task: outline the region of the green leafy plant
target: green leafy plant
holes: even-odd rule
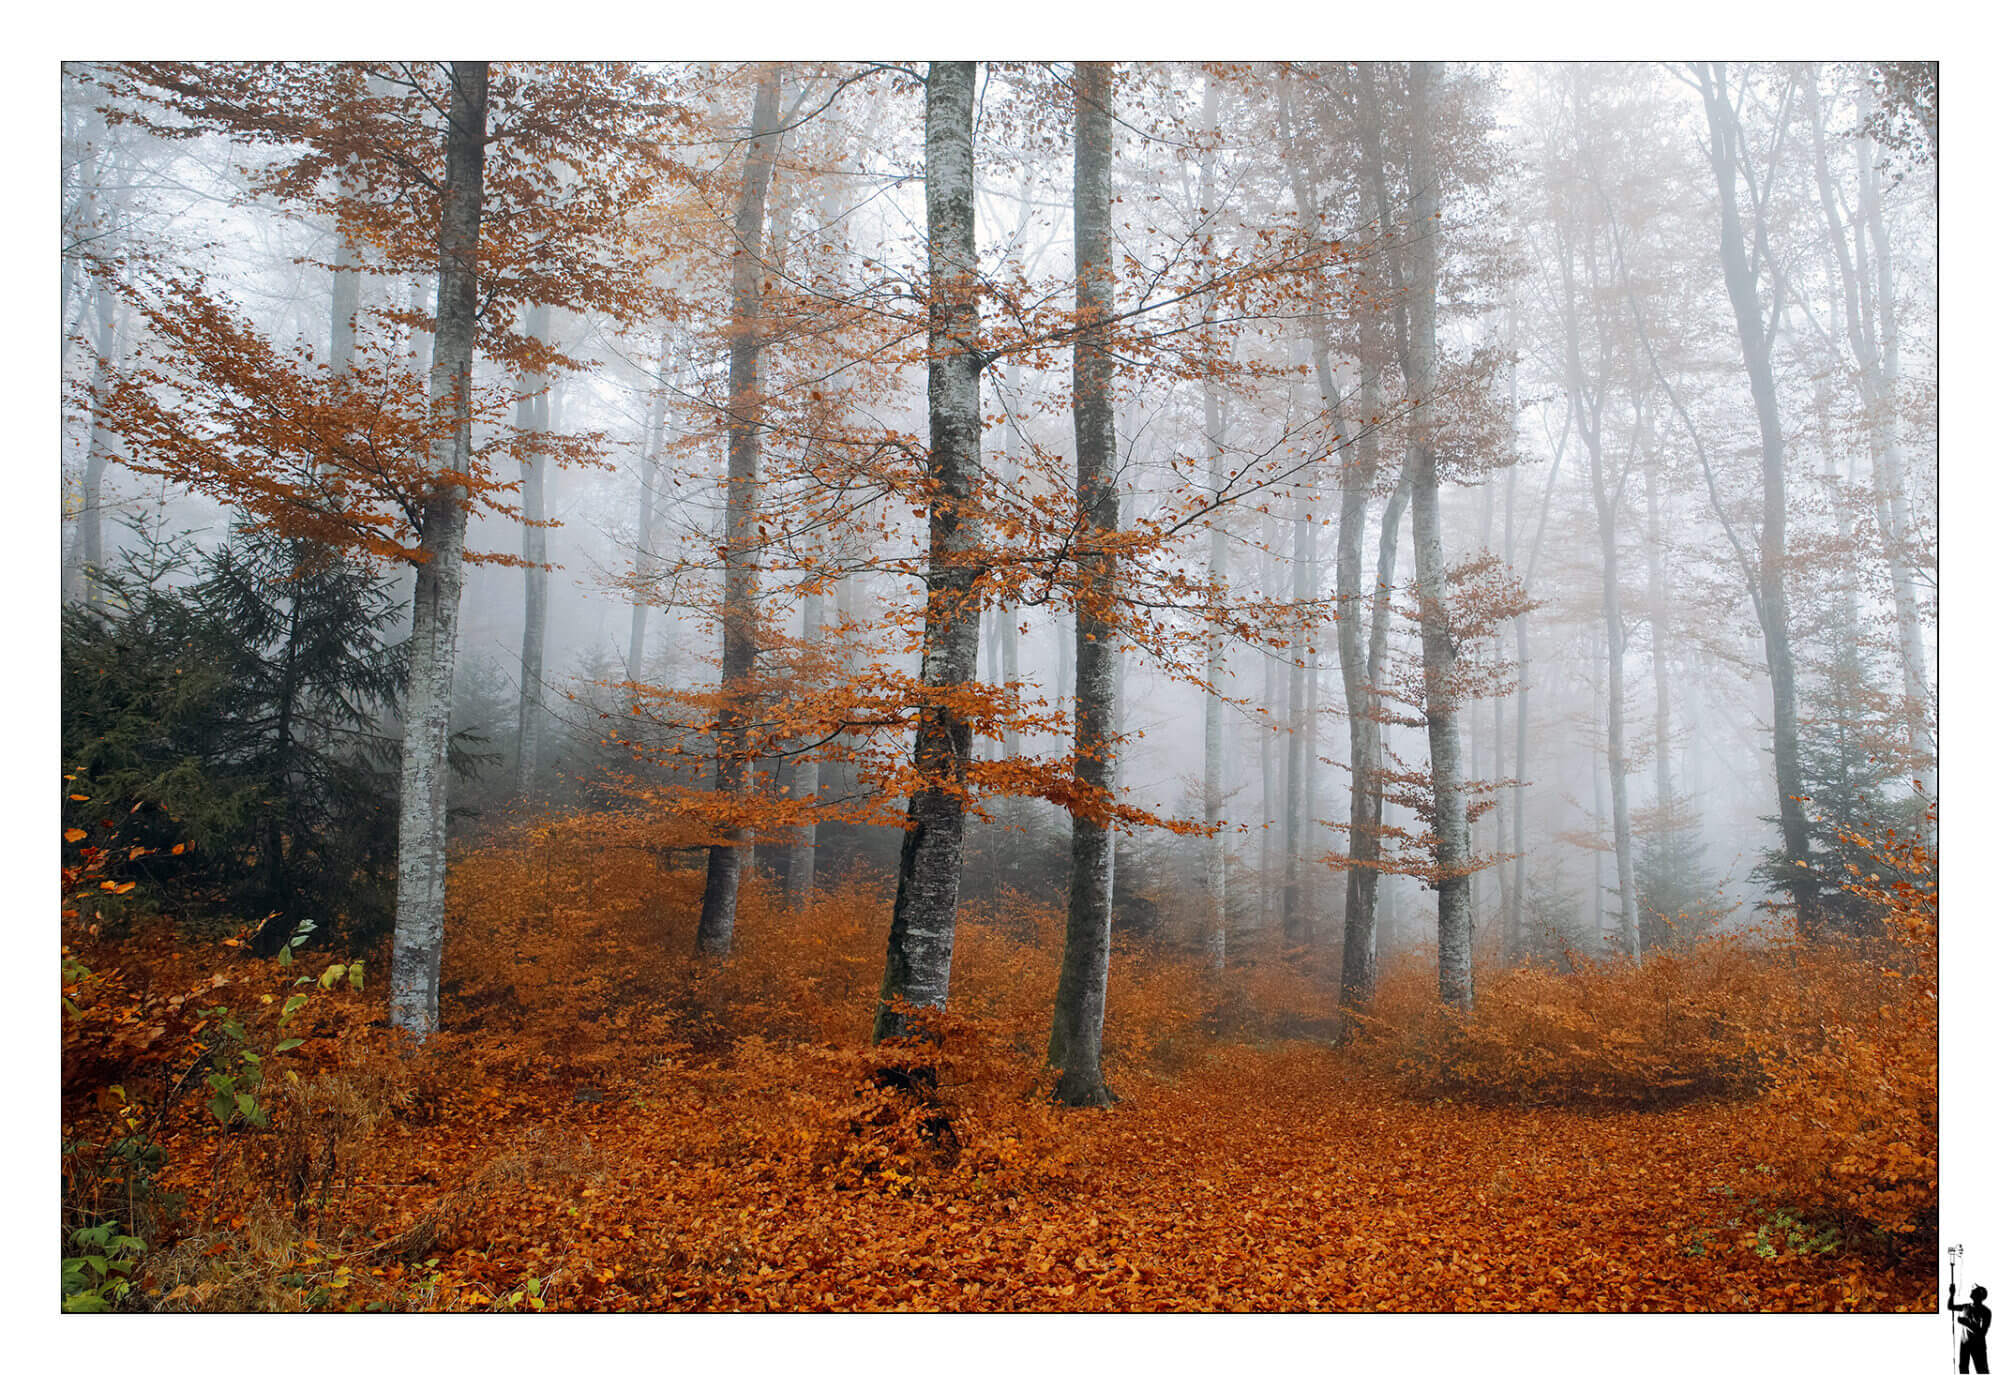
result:
[[[67,1312],[107,1312],[115,1308],[130,1290],[134,1268],[147,1249],[144,1239],[122,1231],[117,1221],[109,1220],[96,1225],[74,1229],[69,1238],[71,1254],[62,1259],[62,1311]]]

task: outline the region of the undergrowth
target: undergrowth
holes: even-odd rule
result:
[[[697,853],[671,828],[603,814],[552,818],[454,857],[441,1032],[417,1048],[386,1030],[380,979],[350,987],[347,956],[301,954],[293,966],[182,941],[160,924],[113,943],[76,931],[65,969],[65,1288],[108,1307],[227,1311],[687,1308],[1405,1307],[1424,1302],[1403,1280],[1424,1249],[1449,1242],[1468,1307],[1880,1307],[1922,1303],[1926,1271],[1847,1243],[1865,1233],[1922,1234],[1935,1210],[1935,1065],[1925,1066],[1925,997],[1934,1034],[1935,911],[1901,891],[1895,941],[1850,950],[1717,942],[1634,969],[1481,971],[1476,1019],[1439,1014],[1421,962],[1393,963],[1350,1045],[1334,1048],[1332,958],[1258,948],[1217,980],[1192,955],[1121,940],[1113,955],[1105,1069],[1124,1102],[1106,1114],[1054,1108],[1042,1059],[1062,937],[1060,912],[1004,892],[962,911],[950,1008],[919,1048],[867,1045],[891,894],[879,877],[848,877],[793,912],[759,879],[744,885],[732,958],[696,957]],[[242,1072],[247,1048],[261,1069],[251,1113],[218,1111],[208,1076]],[[1553,1215],[1588,1233],[1543,1235]]]

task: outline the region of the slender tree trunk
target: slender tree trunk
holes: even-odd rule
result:
[[[785,892],[787,904],[793,911],[802,911],[810,905],[815,887],[817,827],[815,822],[808,820],[793,828],[789,859],[786,867]],[[798,757],[793,776],[792,795],[806,803],[817,803],[820,787],[820,765],[817,751],[808,751]],[[802,640],[808,647],[818,647],[824,636],[824,598],[819,592],[807,593],[802,611]]]
[[[63,565],[62,598],[99,604],[103,591],[95,575],[104,568],[103,479],[117,439],[103,421],[105,399],[120,342],[115,295],[103,282],[91,278],[89,292],[78,291],[84,254],[74,250],[94,235],[111,233],[121,220],[130,197],[127,157],[114,143],[79,170],[79,181],[64,226],[64,263],[61,347],[66,363],[72,334],[81,331],[86,312],[93,316],[91,400],[75,532]],[[79,120],[77,139],[103,140],[108,136],[102,113],[91,109]],[[71,299],[74,294],[76,321],[71,326]]]
[[[1344,897],[1341,1007],[1349,1015],[1373,994],[1374,894],[1379,873],[1379,789],[1373,774],[1379,754],[1379,727],[1363,641],[1362,557],[1366,531],[1368,498],[1379,466],[1379,447],[1375,425],[1376,390],[1370,378],[1359,391],[1360,421],[1354,444],[1356,455],[1346,457],[1341,470],[1341,503],[1336,548],[1336,645],[1347,717],[1350,772],[1348,862]],[[1385,533],[1384,541],[1393,544],[1393,533]]]
[[[1619,585],[1619,564],[1615,512],[1600,473],[1601,456],[1592,445],[1591,459],[1597,498],[1601,566],[1601,608],[1604,632],[1607,773],[1610,787],[1615,862],[1619,895],[1619,933],[1624,954],[1636,961],[1641,958],[1627,777],[1628,773],[1625,739],[1625,635]]]
[[[1398,566],[1398,537],[1411,489],[1410,452],[1406,449],[1380,522],[1364,682],[1347,687],[1350,717],[1352,786],[1356,793],[1350,801],[1349,876],[1345,916],[1341,1004],[1344,1035],[1355,1012],[1373,995],[1379,938],[1377,904],[1381,887],[1382,837],[1385,821],[1382,768],[1384,741],[1380,706],[1387,665],[1388,629],[1393,616],[1391,593]],[[1375,215],[1377,237],[1390,295],[1398,306],[1390,317],[1396,354],[1407,370],[1409,323],[1400,254],[1387,248],[1391,215],[1382,112],[1376,87],[1376,63],[1358,64],[1355,78],[1361,117],[1357,125]],[[1371,485],[1379,464],[1377,419],[1385,413],[1379,378],[1364,348],[1361,383],[1357,393],[1364,469]],[[1350,501],[1356,513],[1353,556],[1358,563],[1366,509],[1365,491],[1357,495],[1343,483],[1343,540]],[[1392,882],[1385,899],[1389,906],[1379,924],[1392,930],[1395,890]]]
[[[1203,819],[1210,832],[1204,841],[1204,871],[1206,903],[1204,943],[1209,970],[1219,976],[1225,968],[1228,945],[1227,883],[1226,878],[1227,844],[1224,828],[1223,680],[1226,675],[1226,647],[1219,618],[1228,593],[1228,540],[1220,514],[1210,516],[1208,531],[1208,624],[1205,629]],[[1209,487],[1219,496],[1226,480],[1223,463],[1227,421],[1222,394],[1213,384],[1204,385],[1204,424]]]
[[[1305,698],[1304,771],[1302,804],[1301,869],[1298,878],[1307,942],[1317,945],[1322,939],[1319,879],[1323,846],[1316,841],[1320,833],[1320,714],[1321,668],[1316,627],[1308,639],[1305,652],[1308,667]],[[1319,595],[1319,572],[1316,557],[1311,572],[1311,597],[1316,601]]]
[[[1072,813],[1071,878],[1066,938],[1049,1045],[1049,1063],[1060,1070],[1055,1096],[1070,1106],[1103,1106],[1112,1098],[1102,1079],[1100,1059],[1111,939],[1112,835],[1106,812],[1115,799],[1117,756],[1116,558],[1109,544],[1118,530],[1113,354],[1103,322],[1115,311],[1115,281],[1111,245],[1112,77],[1108,64],[1079,62],[1075,68],[1074,224],[1078,331],[1073,353],[1077,496],[1081,534],[1076,621],[1077,678],[1074,759],[1082,806]]]
[[[1286,762],[1284,806],[1282,928],[1287,944],[1301,946],[1312,942],[1311,922],[1304,903],[1302,865],[1303,828],[1309,823],[1305,813],[1306,773],[1309,768],[1309,712],[1310,633],[1306,627],[1306,604],[1312,596],[1313,530],[1311,504],[1304,493],[1295,494],[1292,551],[1292,598],[1295,618],[1288,652]]]
[[[302,588],[309,574],[301,565],[307,547],[302,540],[290,543],[291,571],[299,580],[289,591],[283,650],[276,693],[276,715],[268,757],[276,763],[282,791],[279,797],[266,799],[260,825],[259,881],[263,887],[262,904],[267,915],[252,941],[252,952],[267,958],[275,955],[297,928],[300,919],[292,910],[291,872],[286,851],[286,834],[293,817],[295,786],[290,767],[293,756],[293,724],[300,689],[298,664]]]
[[[728,469],[722,622],[721,706],[716,723],[716,792],[735,798],[744,797],[751,781],[746,752],[747,694],[755,664],[756,527],[761,431],[760,367],[762,347],[762,301],[765,212],[777,139],[779,72],[775,65],[767,67],[754,96],[751,136],[734,223],[735,250],[732,265],[732,324],[729,357]],[[706,880],[697,934],[697,949],[707,955],[727,955],[732,948],[739,885],[754,833],[737,817],[729,821],[722,841],[709,847]]]
[[[1001,678],[1005,686],[1009,703],[1018,703],[1020,698],[1021,673],[1019,655],[1022,626],[1018,612],[1014,606],[1006,605],[995,610],[999,620],[999,665]],[[1003,759],[1016,760],[1022,751],[1019,728],[1010,722],[1004,729],[1001,743]],[[1011,486],[1018,478],[1011,462],[1003,471],[1003,481]],[[1009,798],[1003,803],[1011,810],[1014,799]]]
[[[1282,689],[1277,655],[1267,646],[1263,651],[1262,707],[1263,713],[1259,739],[1259,763],[1261,790],[1261,825],[1259,855],[1259,929],[1269,929],[1280,895],[1279,871],[1283,783],[1278,749],[1277,709]],[[1275,604],[1282,596],[1282,570],[1278,561],[1279,529],[1276,520],[1267,515],[1264,522],[1263,584],[1267,600]]]
[[[105,395],[118,339],[115,296],[100,283],[93,290],[95,324],[91,403],[91,422],[81,489],[77,545],[81,571],[79,594],[92,606],[102,601],[101,575],[105,557],[102,522],[104,477],[114,437],[103,421]]]
[[[1591,761],[1593,789],[1593,826],[1592,873],[1594,954],[1602,949],[1605,935],[1605,893],[1602,840],[1606,808],[1605,791],[1606,768],[1599,760],[1600,742],[1605,739],[1604,726],[1606,715],[1604,628],[1601,623],[1593,627],[1591,639],[1592,677]]]
[[[1218,978],[1225,970],[1228,955],[1227,840],[1223,830],[1225,814],[1225,760],[1223,752],[1223,681],[1227,672],[1227,652],[1220,618],[1227,599],[1229,555],[1227,533],[1222,513],[1213,513],[1208,520],[1207,621],[1204,637],[1203,765],[1203,821],[1208,830],[1203,846],[1205,899],[1204,946],[1208,970]],[[1225,395],[1213,378],[1204,380],[1202,391],[1207,481],[1213,499],[1220,500],[1227,481],[1224,458],[1228,419]],[[1215,152],[1205,147],[1200,162],[1199,197],[1204,213],[1215,204]],[[1220,90],[1214,76],[1204,76],[1203,129],[1212,134],[1219,123]],[[1205,323],[1213,319],[1213,300],[1205,308]]]
[[[653,545],[657,483],[663,467],[666,412],[664,379],[668,363],[668,344],[663,334],[659,366],[661,381],[654,387],[650,403],[644,452],[640,466],[634,578],[626,660],[627,678],[636,686],[644,681],[647,632],[651,608],[650,582],[656,567]],[[637,693],[633,694],[633,705],[637,704]]]
[[[1419,412],[1407,461],[1411,474],[1411,510],[1423,660],[1423,675],[1435,813],[1440,999],[1469,1012],[1473,998],[1471,959],[1472,923],[1469,902],[1470,850],[1454,681],[1457,651],[1449,623],[1436,451],[1429,437],[1430,418]],[[1435,63],[1412,63],[1409,80],[1411,221],[1421,227],[1410,246],[1409,327],[1405,373],[1411,395],[1423,406],[1436,399],[1436,305],[1438,274],[1436,230],[1439,196],[1429,117]]]
[[[1492,701],[1491,730],[1492,750],[1491,769],[1496,791],[1493,810],[1493,846],[1497,894],[1496,913],[1500,920],[1503,959],[1508,949],[1506,919],[1510,909],[1509,866],[1499,858],[1507,848],[1506,822],[1508,801],[1513,790],[1505,786],[1505,695],[1496,691]],[[1495,647],[1496,659],[1501,652],[1496,634]],[[1511,545],[1511,528],[1503,542]],[[1510,483],[1513,469],[1509,468]]]
[[[1657,817],[1655,833],[1662,844],[1679,824],[1672,786],[1670,676],[1667,655],[1670,643],[1669,600],[1666,584],[1659,484],[1660,451],[1656,448],[1645,470],[1645,496],[1647,508],[1648,598],[1654,695],[1654,783]]]
[[[545,716],[542,703],[548,599],[546,504],[547,458],[539,446],[549,431],[549,379],[539,371],[524,370],[519,381],[515,424],[530,446],[522,459],[522,556],[524,564],[524,610],[517,720],[517,794],[525,801],[535,788]],[[525,324],[527,337],[542,344],[549,343],[551,328],[549,307],[536,305],[528,307]]]
[[[1288,769],[1286,920],[1288,934],[1311,943],[1319,938],[1320,917],[1317,867],[1305,868],[1304,837],[1319,822],[1319,647],[1316,632],[1300,635],[1301,662],[1297,671],[1305,676],[1302,702],[1295,674],[1293,698],[1294,766]],[[1323,409],[1342,463],[1351,461],[1346,452],[1350,440],[1342,422],[1343,400],[1334,378],[1325,317],[1320,310],[1308,312],[1306,340]],[[1279,82],[1279,130],[1294,201],[1301,225],[1316,235],[1323,219],[1292,130],[1290,82]],[[1320,575],[1312,499],[1301,492],[1295,532],[1294,601],[1318,600]],[[1212,171],[1205,161],[1204,207],[1212,201]],[[1303,779],[1296,764],[1302,754]],[[1207,126],[1215,127],[1212,111]]]
[[[1521,930],[1525,795],[1526,701],[1528,689],[1526,630],[1527,612],[1513,617],[1515,659],[1513,785],[1505,788],[1505,806],[1500,833],[1500,848],[1513,850],[1513,857],[1502,864],[1502,872],[1509,877],[1503,884],[1503,950],[1506,963],[1518,962],[1523,947]],[[1519,463],[1509,467],[1505,503],[1504,557],[1511,571],[1516,565],[1516,503]],[[1510,366],[1510,417],[1518,416],[1516,369]],[[1496,705],[1495,736],[1501,734],[1501,715]]]
[[[1398,565],[1398,537],[1412,489],[1407,454],[1382,514],[1369,619],[1369,637],[1365,676],[1360,695],[1364,711],[1360,753],[1354,761],[1355,786],[1362,795],[1351,809],[1350,870],[1343,953],[1342,1006],[1350,1014],[1372,998],[1380,942],[1376,909],[1380,887],[1385,806],[1382,770],[1384,739],[1380,708],[1388,662],[1388,630],[1394,614],[1391,597]],[[1372,385],[1362,388],[1360,399],[1365,414],[1374,415],[1379,402]],[[1373,445],[1372,434],[1363,441]]]
[[[1514,618],[1516,670],[1519,679],[1516,696],[1514,769],[1517,779],[1527,780],[1528,712],[1531,687],[1527,613]],[[1517,954],[1527,950],[1527,934],[1524,919],[1526,847],[1525,795],[1517,788],[1513,819],[1514,823],[1512,904],[1509,920]],[[1523,592],[1532,592],[1539,556],[1548,527],[1554,488],[1567,448],[1570,423],[1566,420],[1564,431],[1556,443],[1545,482],[1525,569],[1520,573]]]
[[[1795,677],[1785,580],[1787,520],[1784,437],[1770,357],[1770,335],[1752,261],[1746,254],[1743,226],[1737,204],[1737,172],[1742,132],[1728,93],[1724,63],[1697,70],[1709,127],[1711,162],[1719,191],[1721,261],[1757,415],[1761,443],[1763,516],[1759,539],[1757,604],[1773,698],[1773,751],[1787,888],[1792,896],[1801,933],[1811,937],[1821,932],[1821,912],[1802,798]],[[1755,236],[1761,246],[1765,236],[1761,205],[1756,211]]]
[[[391,1024],[422,1039],[436,1029],[444,931],[448,755],[466,519],[464,480],[471,457],[471,376],[477,329],[478,259],[487,104],[487,63],[454,62],[440,228],[436,340],[430,386],[434,430],[429,452],[435,482],[424,502],[409,651],[409,676],[401,773],[397,901],[389,994]]]
[[[930,265],[929,356],[930,479],[934,485],[929,524],[930,549],[921,680],[927,694],[918,721],[913,762],[919,781],[909,803],[884,973],[873,1033],[876,1042],[909,1034],[908,1008],[943,1008],[948,996],[963,847],[970,726],[952,696],[976,676],[980,519],[975,500],[981,473],[980,367],[974,191],[974,62],[938,63],[930,64],[925,97],[925,193]]]
[[[1018,367],[1009,361],[1004,370],[1004,385],[1006,400],[1005,440],[1000,456],[1000,488],[1011,493],[1018,489],[1022,456],[1026,449],[1016,413],[1020,402]],[[996,606],[994,613],[999,621],[998,646],[998,669],[1011,703],[1019,704],[1021,683],[1020,644],[1024,627],[1020,611],[1016,603],[1009,602]],[[1021,752],[1020,731],[1010,723],[1004,729],[1001,743],[1002,757],[1010,760],[1018,758]],[[1007,816],[1012,817],[1017,813],[1016,799],[1009,797],[1001,802]]]
[[[359,247],[345,225],[336,223],[337,244],[331,284],[330,374],[337,379],[343,378],[351,371],[355,355],[357,318],[360,310],[361,260]],[[360,189],[352,171],[344,168],[340,180],[340,196],[343,204],[359,195]]]

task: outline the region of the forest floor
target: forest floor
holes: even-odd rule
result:
[[[1052,913],[967,912],[936,1090],[915,1095],[881,1085],[898,1058],[865,1045],[886,905],[874,889],[846,888],[785,928],[756,888],[746,894],[739,957],[718,967],[672,952],[604,960],[637,925],[665,920],[676,951],[692,914],[685,874],[628,911],[597,900],[597,879],[575,874],[571,908],[518,900],[533,856],[455,872],[458,952],[446,969],[445,1030],[414,1051],[385,1031],[379,960],[362,990],[311,983],[312,1002],[288,1029],[304,1043],[265,1057],[270,1126],[224,1128],[193,1099],[140,1089],[186,1078],[181,1055],[124,1066],[120,1099],[164,1104],[164,1119],[140,1124],[165,1153],[152,1184],[166,1197],[137,1287],[145,1306],[175,1309],[927,1310],[1932,1311],[1935,1259],[1921,1238],[1845,1233],[1786,1204],[1758,1151],[1770,1109],[1753,1096],[1638,1112],[1482,1105],[1412,1096],[1299,1020],[1257,1011],[1258,990],[1312,987],[1297,971],[1245,971],[1235,991],[1218,992],[1189,964],[1122,950],[1113,973],[1109,1076],[1122,1101],[1107,1111],[1053,1108],[1037,1052],[1054,974]],[[284,990],[330,966],[324,954],[287,969],[160,928],[122,942],[72,943],[96,975],[80,1006],[112,1027],[147,1024],[166,998],[234,1000],[250,1044],[270,1044]],[[103,1131],[110,1067],[66,1042],[65,1141]]]

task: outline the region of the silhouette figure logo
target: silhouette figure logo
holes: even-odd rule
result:
[[[1963,1253],[1963,1246],[1950,1247],[1951,1277],[1947,1293],[1947,1310],[1953,1319],[1958,1342],[1958,1370],[1964,1375],[1970,1372],[1988,1375],[1987,1334],[1992,1321],[1992,1311],[1985,1301],[1989,1292],[1983,1285],[1973,1285],[1969,1292],[1969,1302],[1957,1302],[1955,1273],[1956,1263]]]

